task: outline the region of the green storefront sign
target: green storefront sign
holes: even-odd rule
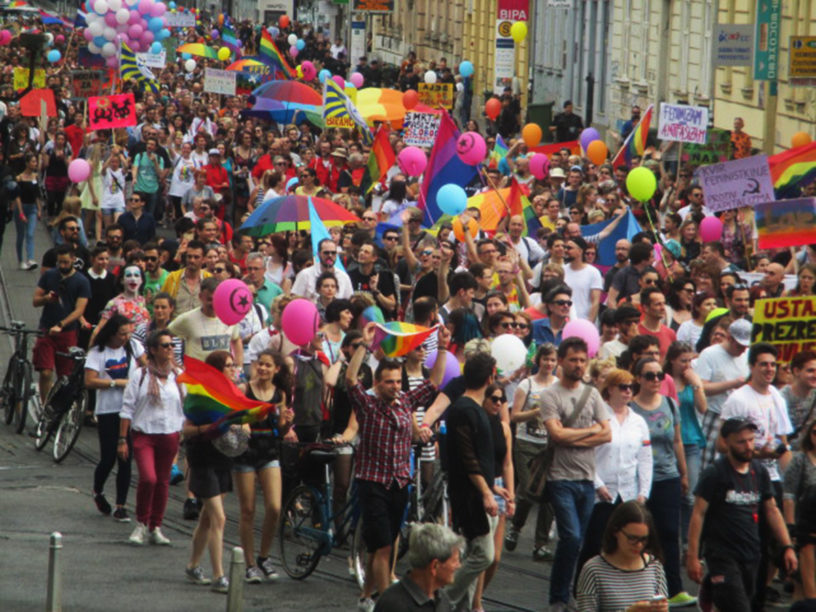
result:
[[[754,80],[763,80],[774,81],[778,80],[779,43],[781,19],[782,0],[757,0],[754,60]]]

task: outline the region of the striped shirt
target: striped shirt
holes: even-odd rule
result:
[[[662,565],[658,560],[651,558],[641,570],[622,570],[612,565],[599,554],[586,562],[581,571],[577,586],[577,612],[622,612],[637,602],[646,601],[657,595],[668,597],[665,573]]]

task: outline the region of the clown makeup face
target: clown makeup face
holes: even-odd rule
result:
[[[132,265],[125,268],[124,272],[123,281],[125,292],[129,295],[137,295],[142,283],[142,278],[141,269],[137,266]]]

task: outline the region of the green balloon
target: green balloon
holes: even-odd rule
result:
[[[657,183],[654,173],[645,167],[637,167],[629,172],[626,179],[626,184],[629,194],[637,200],[643,202],[650,200],[656,191]]]

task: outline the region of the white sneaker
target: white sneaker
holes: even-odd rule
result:
[[[30,268],[29,264],[26,262],[21,262],[20,265],[20,270],[24,271],[28,271]]]
[[[35,269],[39,266],[38,265],[37,261],[32,259],[33,260],[28,260],[29,271],[30,270]]]
[[[155,527],[150,533],[150,540],[151,544],[169,546],[171,542],[161,531],[160,527]]]
[[[139,523],[138,522],[130,536],[128,542],[134,545],[144,545],[146,536],[148,531],[147,525]]]
[[[373,612],[375,605],[375,603],[373,599],[369,597],[359,599],[358,604],[358,612]]]

